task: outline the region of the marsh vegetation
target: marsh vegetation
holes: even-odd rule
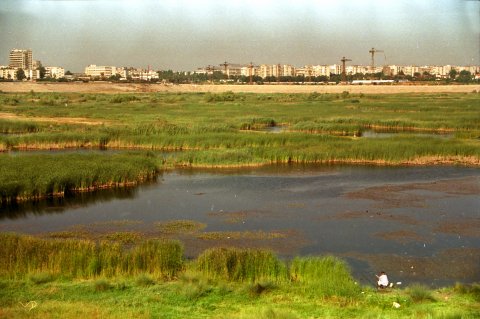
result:
[[[155,179],[161,170],[179,167],[236,167],[294,163],[338,163],[390,165],[445,164],[476,166],[480,165],[480,110],[478,93],[372,95],[342,93],[336,94],[317,94],[178,93],[118,94],[38,93],[32,92],[22,94],[0,93],[0,170],[0,198],[2,209],[13,202],[35,201],[45,197],[54,198],[104,188],[124,188]],[[179,235],[192,237],[196,241],[213,241],[226,237],[233,241],[260,240],[284,240],[285,232],[256,230],[246,231],[203,231],[206,226],[202,221],[158,221],[153,225],[162,238],[147,239],[141,233],[125,229],[92,237],[83,230],[52,232],[48,239],[11,234],[1,234],[0,263],[0,316],[25,318],[35,314],[37,318],[98,316],[107,318],[154,317],[178,318],[187,316],[229,318],[372,317],[475,317],[479,315],[478,285],[459,284],[455,287],[435,290],[419,285],[383,294],[358,284],[344,261],[332,256],[299,257],[284,261],[267,249],[210,248],[187,262],[183,245],[172,238]],[[60,150],[64,149],[119,149],[120,153],[37,153],[33,150]],[[387,132],[391,135],[380,138],[361,137],[366,132]],[[273,135],[263,129],[281,126],[282,130]],[[450,138],[439,139],[431,134],[446,134]],[[393,302],[400,304],[401,308],[392,307]]]
[[[65,240],[47,240],[3,233],[0,254],[0,300],[2,307],[0,314],[6,317],[25,318],[33,316],[37,318],[83,318],[87,316],[100,316],[104,318],[143,318],[160,316],[164,318],[203,317],[234,318],[303,318],[307,317],[368,318],[375,316],[394,318],[439,318],[450,317],[473,318],[479,314],[479,286],[459,284],[452,288],[433,290],[420,285],[413,285],[409,288],[382,292],[358,284],[351,276],[348,267],[342,260],[330,256],[296,258],[290,262],[282,261],[270,251],[247,249],[219,248],[207,250],[195,260],[185,261],[182,257],[182,246],[176,241],[146,241],[136,246],[128,248],[104,242]]]
[[[2,202],[16,198],[33,198],[98,187],[134,184],[150,178],[156,170],[175,167],[218,167],[245,166],[287,163],[363,163],[386,165],[419,164],[447,164],[480,165],[480,114],[478,93],[371,95],[342,93],[338,94],[256,94],[225,92],[221,93],[179,93],[117,94],[37,93],[33,92],[22,94],[0,93],[0,149],[6,153],[11,150],[94,149],[127,149],[144,150],[145,154],[126,154],[108,157],[99,154],[60,156],[39,155],[14,157],[4,154],[0,156],[3,180],[0,184]],[[383,138],[362,138],[363,132],[389,131],[391,135]],[[284,128],[277,134],[268,134],[260,129],[280,125]],[[451,138],[439,139],[424,133],[434,134],[449,133]],[[176,151],[168,156],[151,151]],[[8,175],[13,172],[20,172],[14,180]]]

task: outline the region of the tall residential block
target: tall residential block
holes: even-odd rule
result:
[[[14,49],[10,51],[10,57],[9,55],[10,61],[9,66],[13,68],[21,68],[25,70],[29,70],[33,69],[32,50],[28,49],[27,50],[23,49]]]

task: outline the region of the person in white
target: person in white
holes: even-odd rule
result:
[[[376,275],[377,279],[378,277],[377,286],[379,288],[384,288],[388,287],[389,283],[388,278],[385,272],[382,271],[380,274],[381,275]]]

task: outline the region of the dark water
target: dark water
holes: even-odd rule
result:
[[[2,207],[0,217],[0,231],[13,231],[34,234],[67,230],[76,225],[92,225],[104,222],[124,220],[139,221],[145,229],[159,221],[180,220],[194,220],[207,224],[205,231],[251,231],[280,232],[288,235],[284,239],[234,241],[233,245],[258,245],[273,249],[282,256],[334,254],[347,260],[356,278],[363,282],[371,281],[375,272],[385,269],[393,281],[420,282],[434,286],[462,282],[480,281],[480,169],[460,167],[402,167],[398,168],[358,166],[276,166],[266,168],[234,170],[179,170],[162,174],[156,183],[134,189],[101,191],[93,194],[82,194],[69,198],[24,204],[14,207]]]

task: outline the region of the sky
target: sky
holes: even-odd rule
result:
[[[167,70],[188,71],[209,65],[218,65],[224,62],[244,64],[252,62],[256,64],[291,64],[297,67],[312,64],[339,64],[343,55],[351,60],[350,65],[371,65],[370,49],[384,50],[375,56],[376,64],[415,65],[480,65],[480,0],[474,0],[315,0],[166,0],[162,1],[142,0],[0,0],[0,65],[7,65],[10,49],[32,49],[34,59],[41,61],[44,66],[61,66],[73,72],[82,72],[88,64],[138,67]]]

